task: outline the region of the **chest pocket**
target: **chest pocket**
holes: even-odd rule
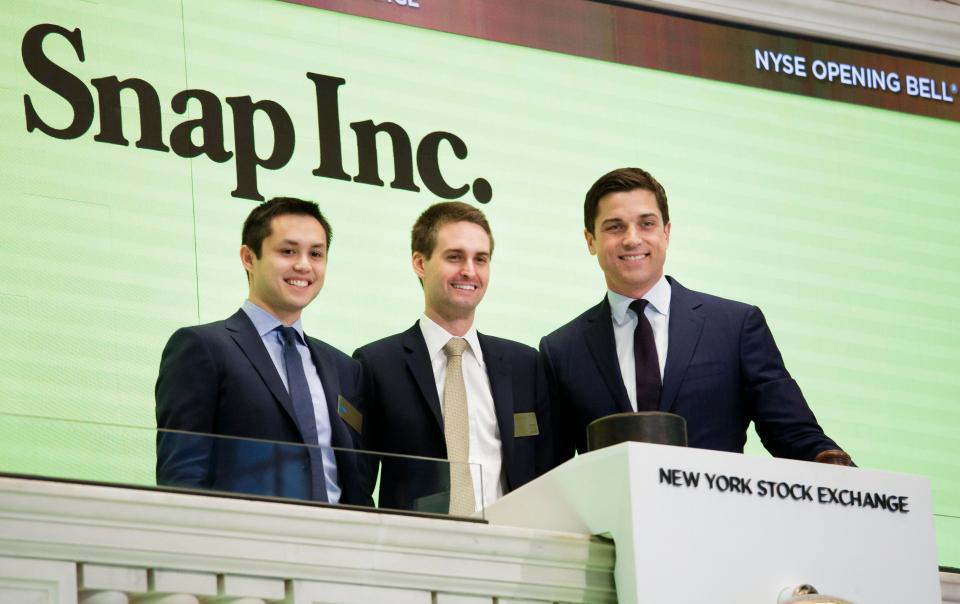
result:
[[[701,362],[694,361],[688,366],[684,376],[684,381],[703,379],[723,374],[727,369],[726,364],[719,360],[709,360]]]

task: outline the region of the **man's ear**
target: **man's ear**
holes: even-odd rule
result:
[[[671,228],[672,223],[668,222],[665,226],[664,228],[665,238],[667,242],[667,244],[669,244],[669,240]]]
[[[414,271],[421,280],[424,276],[425,271],[424,267],[424,263],[426,260],[424,256],[421,252],[414,252],[412,256],[412,266]]]
[[[255,258],[255,254],[253,252],[249,247],[245,245],[241,245],[240,252],[240,256],[242,264],[248,273],[253,270],[253,263]]]
[[[584,236],[587,244],[588,250],[591,255],[596,255],[597,251],[596,250],[594,235],[588,230],[584,228]]]

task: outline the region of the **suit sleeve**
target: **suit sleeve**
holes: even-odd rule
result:
[[[536,398],[535,409],[541,433],[538,439],[535,463],[535,476],[539,476],[547,472],[557,465],[557,460],[555,438],[555,427],[552,415],[553,411],[546,376],[544,364],[539,361],[539,354],[537,354],[536,373]]]
[[[372,497],[377,484],[381,456],[371,453],[380,447],[379,431],[380,427],[376,409],[378,401],[373,373],[361,349],[356,349],[353,354],[353,358],[359,362],[359,378],[358,397],[363,401],[364,432],[360,447],[368,453],[363,454],[359,464],[359,468],[363,492],[369,497],[372,505]]]
[[[341,393],[360,414],[362,422],[359,432],[347,422],[342,422],[344,428],[349,435],[348,448],[357,451],[341,450],[336,453],[340,483],[343,489],[340,502],[369,507],[373,507],[372,490],[369,480],[370,455],[365,452],[366,447],[367,433],[370,427],[370,416],[364,393],[363,370],[360,362],[338,352]]]
[[[163,352],[155,392],[157,428],[157,452],[156,479],[158,485],[208,488],[212,483],[211,469],[212,465],[213,437],[203,436],[214,432],[219,382],[215,362],[204,340],[193,328],[182,328],[172,335]]]
[[[750,307],[741,328],[740,341],[741,370],[743,377],[744,399],[762,442],[769,452],[776,457],[811,460],[821,451],[840,448],[826,436],[804,398],[800,389],[786,369],[781,355],[762,313],[757,307]]]
[[[354,401],[354,405],[361,413],[365,426],[368,419],[368,405],[366,400],[365,389],[366,389],[363,366],[355,359],[351,359],[352,368],[351,375],[352,378],[350,392],[354,398],[348,400]],[[363,450],[367,448],[367,430],[363,428],[359,434],[353,432],[354,438],[354,447],[359,450]]]
[[[575,423],[574,419],[563,395],[561,386],[559,382],[555,356],[551,351],[551,347],[547,338],[541,338],[538,359],[540,378],[544,381],[545,389],[550,409],[550,418],[552,427],[553,453],[552,466],[559,465],[573,457],[576,446],[576,441],[574,437]]]

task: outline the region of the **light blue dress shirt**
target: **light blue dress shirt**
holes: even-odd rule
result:
[[[337,503],[341,495],[334,452],[331,448],[332,429],[323,387],[318,372],[306,343],[299,318],[292,326],[299,336],[297,346],[301,359],[311,395],[318,434],[318,444],[322,447],[322,455],[329,503]],[[247,299],[241,307],[251,320],[289,393],[287,374],[283,356],[283,344],[281,332],[278,328],[282,327],[282,322],[267,311]]]

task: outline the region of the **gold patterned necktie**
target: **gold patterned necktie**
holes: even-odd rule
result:
[[[476,508],[471,472],[469,464],[469,422],[467,398],[462,369],[462,355],[468,344],[464,338],[451,338],[443,349],[447,357],[447,367],[443,393],[444,413],[444,431],[447,453],[447,458],[450,463],[450,499],[449,514],[459,516],[470,516],[475,512]]]

